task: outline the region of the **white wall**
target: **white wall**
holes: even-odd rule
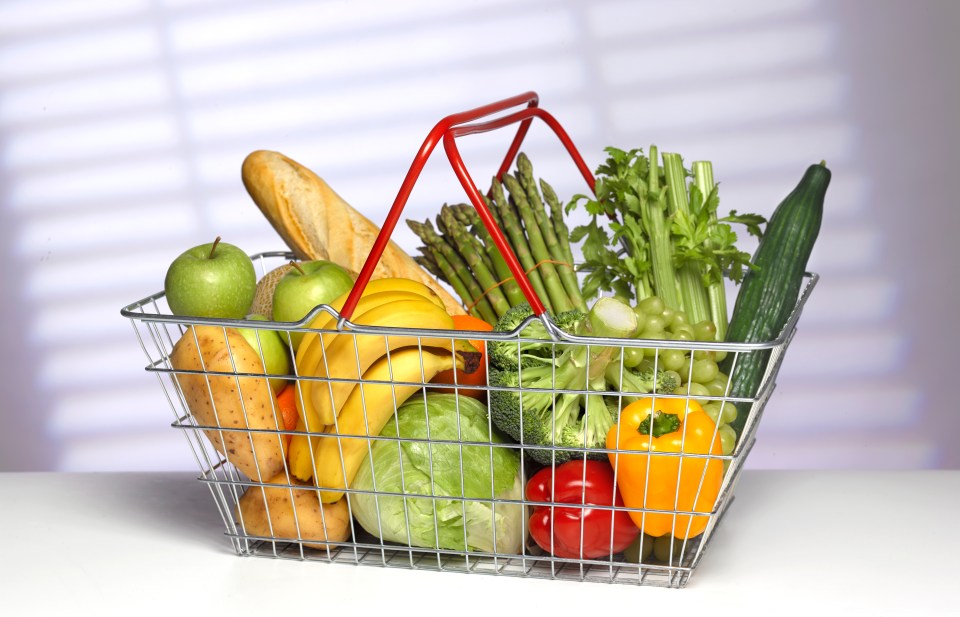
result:
[[[239,183],[240,162],[252,149],[277,149],[313,168],[359,210],[381,221],[418,146],[433,124],[443,116],[531,89],[565,126],[593,168],[602,160],[603,146],[659,147],[714,162],[724,207],[769,214],[810,163],[826,159],[833,172],[824,227],[810,267],[823,277],[801,322],[747,465],[770,468],[957,468],[960,419],[950,392],[956,364],[957,210],[955,196],[958,90],[956,71],[958,11],[952,2],[757,0],[674,2],[588,1],[346,2],[182,0],[2,1],[0,5],[0,230],[3,245],[2,388],[0,470],[191,469],[194,463],[180,435],[169,427],[170,411],[119,308],[160,289],[167,264],[183,249],[219,236],[252,252],[284,248]],[[461,201],[462,193],[441,156],[435,156],[412,197],[407,217],[424,219],[444,201]],[[534,128],[526,146],[540,173],[567,194],[584,188],[546,129]],[[486,137],[463,143],[476,176],[490,176],[504,144]],[[394,238],[412,252],[417,242],[403,227]]]

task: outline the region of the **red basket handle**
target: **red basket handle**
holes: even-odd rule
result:
[[[404,179],[397,196],[363,266],[353,289],[342,307],[341,316],[349,320],[386,247],[415,184],[427,161],[438,143],[443,139],[444,149],[454,171],[492,239],[504,258],[521,290],[537,317],[545,311],[545,307],[533,289],[525,272],[493,218],[480,192],[465,166],[455,142],[457,137],[491,131],[519,122],[518,130],[496,175],[498,179],[508,170],[517,155],[534,117],[541,119],[552,129],[574,161],[592,192],[596,183],[593,175],[567,133],[553,116],[538,106],[539,98],[536,92],[531,91],[467,111],[450,115],[438,122],[425,139]],[[525,104],[527,108],[486,122],[467,123]]]

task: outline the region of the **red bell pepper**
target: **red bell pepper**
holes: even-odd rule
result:
[[[623,506],[623,501],[615,485],[614,474],[611,465],[602,461],[586,460],[572,460],[558,466],[543,468],[531,478],[526,487],[527,500],[557,504],[571,504],[571,506],[540,505],[535,507],[529,525],[531,536],[540,547],[558,557],[567,558],[592,559],[623,551],[638,536],[639,530],[626,511],[585,507],[590,505],[603,506]]]

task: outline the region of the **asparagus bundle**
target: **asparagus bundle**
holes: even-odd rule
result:
[[[516,173],[493,179],[487,205],[530,281],[531,286],[549,312],[556,314],[572,309],[587,310],[574,267],[568,229],[563,217],[563,207],[554,190],[545,180],[535,180],[532,163],[524,153],[518,155]],[[471,204],[445,205],[436,218],[436,227],[428,220],[421,222],[407,220],[408,225],[424,243],[416,260],[420,265],[453,288],[473,315],[494,325],[507,310],[526,301],[504,258]]]

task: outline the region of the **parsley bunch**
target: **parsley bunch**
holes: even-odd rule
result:
[[[754,214],[739,214],[735,211],[720,219],[717,214],[719,198],[709,161],[696,161],[691,172],[684,167],[680,155],[671,152],[660,155],[656,146],[651,146],[646,157],[639,148],[628,151],[610,147],[605,150],[609,158],[596,169],[596,197],[576,194],[566,206],[567,213],[582,206],[591,217],[588,223],[577,227],[571,232],[570,242],[582,242],[583,263],[580,268],[587,271],[582,287],[583,296],[589,297],[601,290],[614,293],[629,300],[658,296],[670,309],[686,311],[692,323],[708,320],[716,324],[718,340],[723,340],[728,320],[724,284],[725,277],[740,283],[746,268],[751,268],[750,255],[737,247],[737,235],[730,224],[743,224],[748,232],[760,238],[764,217]]]

